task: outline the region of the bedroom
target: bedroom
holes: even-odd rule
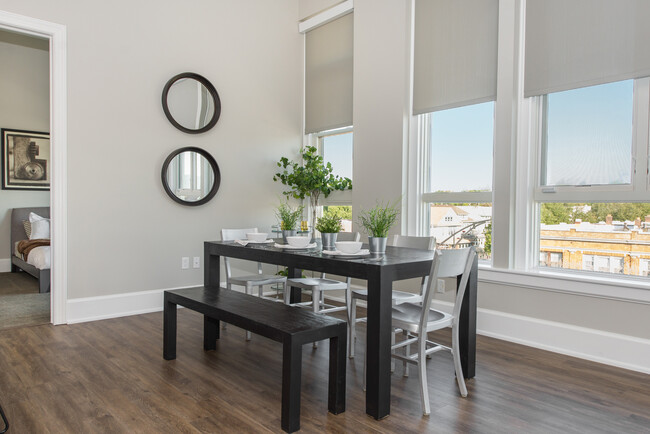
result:
[[[49,143],[48,137],[50,119],[49,106],[49,45],[46,39],[0,30],[0,55],[5,65],[0,81],[0,127],[2,131],[2,188],[0,192],[0,302],[0,329],[50,323],[49,264],[49,247],[35,247],[28,256],[19,258],[15,256],[17,248],[16,243],[20,240],[28,238],[23,220],[29,222],[29,214],[32,208],[49,219],[50,194],[49,185]],[[13,164],[14,148],[27,150],[31,143],[38,147],[31,158],[32,162]],[[49,222],[44,221],[38,224],[43,230],[34,232],[34,237],[49,239]],[[24,170],[15,177],[13,166],[34,167],[38,171],[28,175]],[[12,224],[12,213],[15,208],[16,213]],[[42,134],[24,133],[24,131],[37,132]],[[38,213],[31,220],[38,220]],[[22,263],[21,259],[26,259],[28,264]]]

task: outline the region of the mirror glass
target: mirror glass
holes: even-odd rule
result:
[[[207,202],[216,194],[220,183],[220,173],[217,163],[209,153],[199,148],[188,147],[174,151],[167,159],[163,165],[162,176],[163,185],[169,196],[177,202],[187,205],[199,205]]]
[[[220,115],[220,100],[216,90],[208,80],[198,74],[190,73],[183,73],[172,78],[166,85],[163,91],[163,108],[167,117],[174,126],[182,131],[190,133],[200,133],[208,130],[216,124]]]

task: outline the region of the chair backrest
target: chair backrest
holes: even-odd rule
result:
[[[435,237],[431,236],[413,236],[395,235],[393,239],[393,246],[397,247],[416,248],[416,249],[431,250],[435,249],[436,243]]]
[[[414,236],[394,235],[393,240],[393,246],[398,247],[412,248],[426,250],[434,250],[436,246],[436,239],[432,236]],[[420,297],[424,294],[429,280],[429,276],[424,276],[421,281],[420,292]]]
[[[259,228],[250,228],[246,229],[221,229],[221,240],[224,241],[244,240],[247,238],[246,234],[252,232],[257,233]]]
[[[463,297],[476,253],[474,247],[468,247],[470,248],[437,250],[435,252],[428,283],[423,302],[423,314],[420,320],[420,325],[421,329],[425,328],[431,303],[433,298],[438,279],[442,278],[462,276],[458,289],[453,310],[454,321],[457,322]]]
[[[337,241],[354,241],[358,242],[360,239],[360,233],[358,232],[339,232],[337,236]]]
[[[257,233],[259,228],[255,228],[233,229],[221,229],[221,240],[224,241],[244,240],[247,239],[246,234],[252,232]],[[226,274],[226,278],[228,281],[231,277],[231,268],[230,263],[228,257],[224,257],[224,262]],[[262,275],[262,264],[258,262],[258,273]]]

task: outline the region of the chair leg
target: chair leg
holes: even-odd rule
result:
[[[349,333],[348,340],[348,344],[350,348],[349,353],[349,358],[354,358],[355,354],[356,330],[356,298],[352,297],[351,296],[351,300],[349,314],[349,327],[348,329]]]
[[[409,374],[409,365],[410,364],[405,361],[403,361],[403,365],[404,371],[403,376],[408,378]],[[405,355],[407,358],[410,354],[410,344],[404,347],[405,349]],[[408,331],[403,329],[403,333],[404,339],[409,339]]]
[[[252,289],[253,291],[252,285],[248,284],[247,284],[245,288],[246,294],[251,295],[252,295]],[[250,331],[246,331],[246,341],[250,341],[252,337],[252,335]]]
[[[391,354],[395,354],[395,350],[393,349],[392,348],[395,344],[396,337],[396,333],[394,329],[392,329],[391,332]],[[390,371],[392,374],[395,370],[395,359],[391,356],[391,360]]]
[[[452,325],[452,352],[456,376],[456,378],[461,396],[466,398],[468,394],[464,379],[464,375],[462,369],[459,351],[459,331],[457,325]]]
[[[425,331],[420,331],[418,338],[418,345],[419,349],[418,356],[418,363],[421,392],[421,398],[424,415],[430,415],[430,406],[428,392],[428,388],[426,368],[426,341],[427,335]]]
[[[313,312],[315,313],[319,313],[320,307],[321,291],[317,288],[312,288],[312,302]],[[313,348],[316,349],[318,345],[317,346],[317,341],[313,341]]]

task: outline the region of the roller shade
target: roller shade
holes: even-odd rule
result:
[[[413,113],[418,114],[489,101],[496,99],[498,10],[498,0],[415,0],[414,51],[414,78]]]
[[[650,24],[650,0],[528,0],[526,4],[525,75],[524,92],[526,97],[650,75]]]
[[[351,13],[310,31],[306,35],[305,75],[305,134],[353,125],[353,108],[352,104],[353,92],[353,14]]]

